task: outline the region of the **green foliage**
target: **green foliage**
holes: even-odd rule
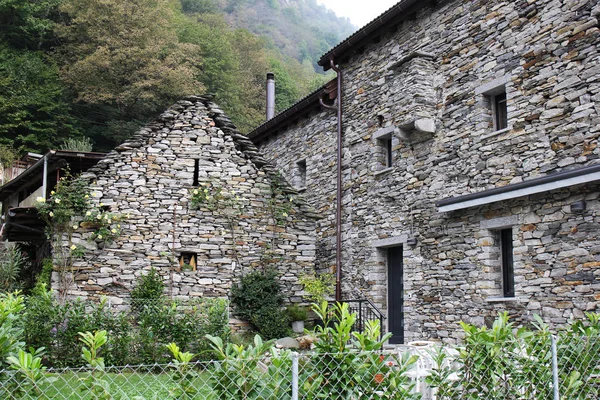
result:
[[[211,378],[217,398],[225,400],[260,398],[272,398],[262,395],[266,379],[263,379],[263,374],[259,372],[258,367],[262,357],[272,349],[273,341],[264,342],[259,335],[255,335],[253,345],[246,346],[232,343],[224,344],[221,338],[207,335],[207,337],[215,354],[220,362],[214,364],[214,370],[212,371]]]
[[[69,138],[63,141],[62,145],[60,147],[61,150],[76,151],[87,152],[91,152],[93,148],[93,144],[90,138],[86,137],[80,138]]]
[[[200,187],[189,190],[191,195],[190,199],[191,209],[198,209],[202,207],[206,208],[210,210],[214,210],[218,207],[220,202],[224,199],[222,192],[222,188],[217,183],[201,183]]]
[[[249,321],[258,331],[262,335],[268,339],[276,338],[286,336],[289,332],[288,321],[287,316],[281,306],[283,302],[283,297],[280,286],[277,281],[277,272],[273,269],[267,268],[265,271],[257,270],[242,276],[239,284],[232,287],[231,298],[235,306],[236,313],[241,317]]]
[[[17,293],[0,293],[0,369],[4,369],[7,365],[5,361],[9,355],[16,353],[19,349],[23,348],[24,343],[22,341],[23,335],[23,331],[19,325],[19,321],[24,307],[24,297]]]
[[[97,331],[93,333],[89,332],[79,332],[80,340],[84,344],[81,356],[91,370],[86,377],[80,379],[83,384],[82,391],[86,394],[91,395],[90,399],[107,400],[112,399],[110,392],[110,383],[103,377],[105,370],[104,358],[98,355],[100,348],[108,341],[107,331]]]
[[[5,292],[10,292],[19,288],[18,278],[21,271],[27,262],[27,258],[21,250],[18,244],[14,243],[4,242],[0,248],[0,291]]]
[[[120,223],[125,219],[123,215],[106,211],[99,209],[90,208],[85,214],[83,221],[86,222],[95,227],[95,229],[90,238],[92,240],[103,241],[101,242],[110,243],[120,236],[122,231]]]
[[[16,371],[16,376],[12,378],[17,382],[12,389],[13,395],[23,396],[26,394],[33,394],[38,398],[47,398],[41,389],[41,385],[50,384],[57,381],[57,377],[46,376],[45,372],[47,368],[42,365],[42,357],[45,349],[41,348],[36,350],[31,349],[29,353],[19,348],[16,355],[10,356],[7,359],[11,369]]]
[[[306,308],[301,306],[296,305],[292,305],[287,307],[287,313],[291,321],[305,321],[308,317],[308,312]]]
[[[131,293],[131,297],[134,303],[139,300],[142,306],[144,301],[153,300],[159,300],[163,298],[165,285],[163,279],[155,268],[151,268],[147,274],[141,276]]]
[[[462,323],[465,334],[465,343],[454,360],[444,348],[436,349],[433,353],[435,367],[427,380],[428,384],[437,388],[439,400],[471,398],[521,398],[541,400],[552,398],[552,358],[551,347],[552,335],[539,316],[535,317],[534,329],[522,327],[517,329],[509,320],[507,313],[500,313],[490,329]],[[588,314],[588,322],[576,321],[558,335],[557,355],[559,382],[561,382],[561,396],[571,399],[586,399],[597,390],[593,385],[594,377],[600,362],[600,329],[598,314]]]
[[[198,375],[190,363],[194,357],[193,353],[180,351],[180,348],[175,343],[171,343],[166,346],[173,356],[172,365],[174,372],[172,376],[172,380],[177,385],[169,390],[170,395],[177,399],[182,398],[192,398],[198,391],[193,384],[194,379],[196,379]]]
[[[324,301],[313,305],[313,310],[323,323],[316,326],[314,332],[316,336],[313,365],[304,369],[301,379],[307,399],[322,398],[334,393],[340,398],[417,399],[421,396],[412,393],[414,386],[406,374],[417,361],[417,357],[406,355],[398,356],[394,354],[382,355],[376,353],[390,337],[389,333],[380,338],[379,321],[368,321],[363,333],[351,332],[357,316],[349,311],[348,303],[336,303],[331,307]]]
[[[74,120],[71,116],[68,101],[65,97],[65,88],[59,80],[58,67],[42,53],[20,50],[16,50],[0,45],[0,138],[0,142],[23,151],[45,151],[56,146],[65,136],[78,135]]]
[[[55,188],[51,193],[52,198],[48,201],[43,198],[39,198],[36,207],[41,218],[45,220],[50,229],[56,229],[63,231],[72,228],[75,217],[84,215],[90,208],[90,199],[88,182],[80,178],[73,178],[68,174],[58,181]]]
[[[311,274],[303,275],[299,277],[299,283],[304,285],[304,290],[309,294],[308,299],[314,303],[321,304],[327,296],[331,296],[334,292],[335,288],[335,278],[333,274],[330,273],[320,274],[321,275]]]
[[[52,37],[52,32],[54,25],[53,17],[55,17],[57,12],[57,7],[61,0],[42,0],[30,1],[0,0],[0,36],[13,47],[22,48],[39,49],[45,46]]]

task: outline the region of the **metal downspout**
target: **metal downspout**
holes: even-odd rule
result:
[[[339,302],[342,298],[341,286],[342,268],[341,258],[342,256],[341,246],[342,238],[342,73],[341,69],[335,66],[334,57],[330,57],[330,66],[337,74],[337,106],[326,105],[322,98],[319,99],[320,105],[325,108],[337,111],[337,180],[336,211],[336,279],[335,300]]]
[[[42,194],[41,198],[42,196],[45,200],[46,199],[47,193],[48,173],[48,158],[46,154],[44,157],[43,169],[43,173]]]
[[[338,302],[342,300],[341,282],[342,274],[342,264],[341,262],[342,252],[341,248],[342,244],[342,70],[336,66],[334,62],[334,57],[330,57],[330,66],[337,74],[337,160],[337,193],[336,216],[336,283],[335,298]]]

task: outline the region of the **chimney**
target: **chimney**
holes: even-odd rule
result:
[[[266,120],[268,121],[274,117],[275,109],[275,81],[273,73],[267,73],[267,77],[266,86],[267,90],[266,101]]]

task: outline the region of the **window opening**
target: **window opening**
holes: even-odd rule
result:
[[[387,138],[389,139],[384,139],[386,163],[385,164],[387,168],[392,167],[393,161],[392,142],[392,138]]]
[[[502,273],[502,281],[503,297],[514,297],[515,293],[514,284],[513,246],[513,240],[512,228],[509,228],[500,230],[501,259]]]
[[[195,159],[194,162],[194,168],[193,181],[192,185],[194,186],[198,186],[199,184],[199,159]]]
[[[297,170],[296,179],[296,187],[299,188],[305,188],[306,186],[307,166],[306,159],[302,160],[301,160],[296,163]]]
[[[493,111],[495,122],[495,130],[502,130],[508,128],[507,104],[507,100],[505,91],[493,97]]]
[[[196,253],[188,252],[182,252],[179,261],[180,266],[183,271],[196,271],[197,269],[197,255]]]

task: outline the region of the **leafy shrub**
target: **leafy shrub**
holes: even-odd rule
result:
[[[292,305],[287,307],[287,313],[289,317],[290,321],[304,321],[306,320],[308,316],[308,312],[306,308],[296,305]]]
[[[140,312],[145,306],[149,307],[158,302],[164,297],[164,291],[165,285],[163,279],[155,268],[151,268],[148,274],[142,275],[134,288],[131,292],[132,306],[136,311]]]
[[[232,287],[232,292],[231,296],[237,314],[251,323],[264,338],[269,339],[285,336],[289,333],[289,322],[285,313],[281,306],[283,302],[283,297],[280,286],[277,281],[277,275],[275,269],[267,269],[263,271],[258,270],[247,274],[242,277],[239,284]]]
[[[24,308],[23,296],[9,293],[7,294],[0,294],[0,369],[4,369],[7,365],[5,361],[8,356],[16,352],[23,347],[22,336],[23,332],[18,323],[18,321]]]
[[[19,288],[18,279],[20,272],[27,262],[27,258],[23,254],[20,248],[16,243],[4,242],[0,250],[0,291],[7,292],[13,291]]]

